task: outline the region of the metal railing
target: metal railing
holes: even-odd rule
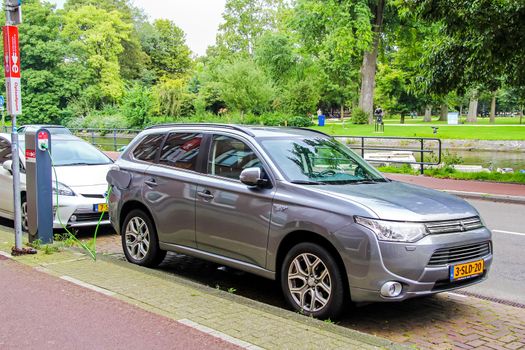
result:
[[[387,159],[374,159],[369,161],[377,163],[383,162],[384,163],[409,164],[419,165],[420,173],[424,175],[424,166],[435,166],[441,164],[442,152],[442,146],[441,139],[435,138],[401,137],[367,136],[339,135],[334,137],[340,139],[345,139],[347,144],[351,149],[359,151],[359,152],[364,159],[365,155],[365,151],[399,151],[410,152],[419,154],[418,161],[403,161]],[[400,146],[400,147],[395,146],[389,147],[387,146],[377,145],[378,141],[384,141],[386,140],[392,140],[396,143],[401,144],[407,143],[407,147]],[[425,155],[432,155],[436,154],[438,155],[431,160],[425,162]],[[375,144],[369,145],[366,143],[371,140],[376,140]],[[357,143],[347,142],[350,140],[357,140]],[[433,143],[434,148],[429,147],[429,143]]]
[[[110,129],[88,128],[70,128],[73,134],[84,139],[94,145],[108,151],[118,151],[122,148],[128,145],[131,141],[141,130],[135,129]]]

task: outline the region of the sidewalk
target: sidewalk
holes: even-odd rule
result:
[[[451,179],[442,179],[425,176],[417,176],[401,174],[392,174],[388,173],[384,175],[390,179],[439,190],[445,191],[465,198],[480,199],[509,202],[521,204],[525,204],[525,185],[520,184],[498,183],[494,182],[457,180]]]
[[[26,278],[10,285],[2,283],[3,292],[0,292],[0,308],[4,314],[4,303],[26,303],[20,294],[27,294],[36,289],[31,309],[16,315],[17,319],[30,318],[26,326],[19,321],[20,336],[41,323],[46,324],[51,318],[47,317],[47,303],[52,299],[52,321],[64,334],[55,337],[69,337],[69,341],[74,342],[77,334],[83,332],[79,322],[84,317],[89,326],[85,334],[96,338],[99,331],[106,336],[115,335],[114,344],[119,344],[121,326],[128,324],[126,320],[107,322],[113,318],[120,319],[122,314],[130,316],[139,327],[150,319],[165,317],[158,331],[158,336],[177,337],[183,327],[188,326],[187,336],[195,341],[188,348],[198,348],[203,344],[210,344],[210,348],[232,348],[232,344],[248,349],[372,349],[401,347],[387,340],[310,318],[285,310],[267,305],[226,292],[191,282],[186,279],[130,264],[114,256],[100,256],[96,262],[76,250],[66,249],[62,252],[47,255],[40,251],[37,255],[21,256],[8,261],[11,268],[22,263],[36,269],[25,269]],[[91,293],[80,300],[53,298],[49,294],[64,295],[60,290],[79,289],[70,282],[83,286]],[[12,232],[0,229],[0,251],[8,252],[12,244]],[[6,333],[8,319],[4,317],[0,325],[0,346],[16,344]],[[25,343],[20,343],[20,349],[40,344],[36,337],[28,336]],[[59,338],[52,348],[79,348],[61,342]],[[4,281],[6,263],[4,258],[0,266],[0,280]],[[12,293],[13,302],[3,299],[5,293]],[[37,289],[29,287],[34,277],[38,283]],[[137,345],[130,348],[155,348]],[[98,322],[102,323],[98,329],[92,326]],[[46,287],[55,290],[46,293]],[[120,345],[127,344],[125,338]],[[89,310],[87,317],[83,310]],[[212,335],[212,339],[202,332]],[[101,346],[107,348],[116,348],[112,346]],[[166,348],[175,348],[175,344]],[[71,310],[65,315],[64,310]]]

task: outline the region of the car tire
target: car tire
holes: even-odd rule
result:
[[[21,196],[21,223],[22,231],[25,232],[29,232],[28,224],[27,209],[27,201],[26,196],[27,195],[23,194]]]
[[[305,242],[293,246],[285,257],[280,272],[281,286],[284,296],[291,307],[296,311],[306,315],[322,319],[336,319],[344,309],[345,301],[345,287],[339,266],[331,254],[323,247],[315,243]]]
[[[132,263],[143,266],[150,267],[156,267],[163,261],[166,255],[166,250],[160,249],[156,229],[150,216],[140,209],[130,211],[125,219],[121,231],[122,247],[127,260]]]

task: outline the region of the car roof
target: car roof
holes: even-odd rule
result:
[[[207,131],[230,130],[246,134],[255,138],[278,137],[307,137],[318,136],[331,137],[331,136],[320,131],[306,128],[292,127],[272,127],[264,126],[244,125],[222,124],[183,123],[185,124],[177,123],[172,124],[163,124],[150,127],[148,130],[159,130],[168,131],[178,129],[186,129],[186,128],[206,130]]]
[[[88,142],[78,137],[71,134],[52,134],[51,138],[53,142],[54,141],[76,141],[80,140],[88,143]],[[11,142],[11,135],[6,133],[0,133],[0,136],[6,139],[10,142]],[[20,141],[24,141],[25,137],[25,134],[22,134],[18,136]]]
[[[28,131],[36,131],[39,129],[43,128],[48,129],[48,131],[52,134],[72,134],[70,130],[67,128],[63,126],[59,125],[55,125],[35,124],[27,124],[29,125],[24,125],[20,127],[17,129],[18,133],[22,133],[21,132],[25,133]]]

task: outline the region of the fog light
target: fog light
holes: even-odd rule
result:
[[[390,281],[385,283],[384,283],[382,287],[381,288],[381,295],[385,297],[396,297],[400,295],[402,290],[402,285],[398,282]]]
[[[72,222],[76,222],[77,221],[77,217],[74,215],[71,216],[69,221]]]

